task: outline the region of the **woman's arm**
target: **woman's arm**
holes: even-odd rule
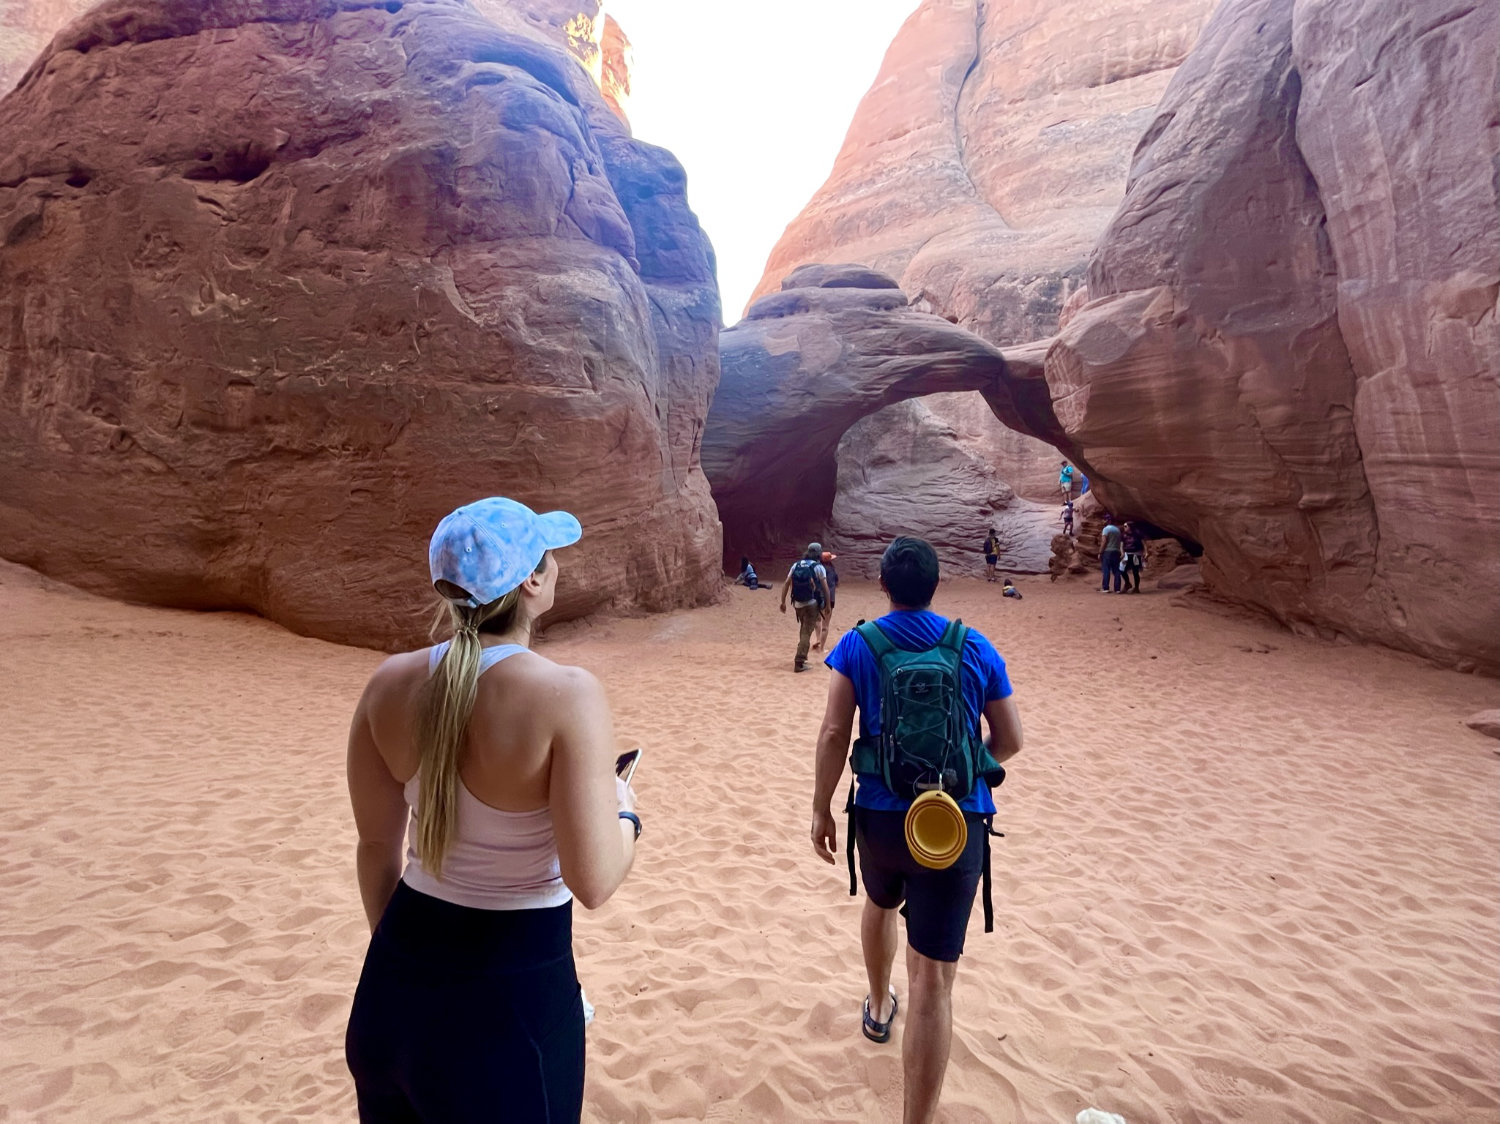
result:
[[[634,825],[618,816],[622,807],[614,773],[616,749],[611,715],[604,689],[590,673],[578,668],[561,668],[550,705],[558,723],[552,746],[549,799],[563,881],[586,909],[600,907],[622,883],[633,863],[635,847]]]
[[[408,811],[401,784],[391,775],[375,744],[368,719],[368,699],[381,673],[377,671],[358,703],[350,730],[346,763],[347,780],[357,830],[356,873],[362,901],[370,928],[373,932],[399,881]]]

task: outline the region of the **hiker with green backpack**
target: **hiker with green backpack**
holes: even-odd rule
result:
[[[1004,778],[1003,763],[1022,749],[1021,725],[1003,659],[984,636],[929,609],[940,576],[937,555],[925,540],[904,537],[895,539],[881,556],[880,583],[891,604],[888,614],[847,631],[825,661],[832,672],[816,756],[812,841],[818,857],[835,864],[838,840],[832,804],[858,711],[860,726],[849,761],[856,779],[848,801],[850,892],[856,894],[855,851],[867,894],[861,921],[861,940],[869,990],[864,1002],[862,1033],[874,1042],[887,1042],[899,1005],[890,977],[898,944],[897,909],[906,906],[908,997],[902,1046],[905,1124],[931,1121],[936,1111],[952,1039],[951,992],[976,892],[983,880],[985,930],[992,931],[988,845],[995,807],[990,789]],[[988,725],[988,738],[981,738],[981,719]]]
[[[794,672],[806,671],[806,661],[812,638],[818,627],[824,606],[829,604],[831,597],[824,566],[821,561],[822,547],[819,542],[809,544],[802,558],[792,566],[781,587],[780,610],[784,614],[787,609],[787,599],[790,594],[799,625],[799,639],[794,660]]]

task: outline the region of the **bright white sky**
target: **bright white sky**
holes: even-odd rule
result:
[[[887,46],[920,0],[605,0],[605,6],[633,43],[632,89],[628,109],[635,136],[671,150],[687,170],[689,201],[716,250],[724,319],[737,321],[777,239],[827,177],[859,100],[873,83]]]

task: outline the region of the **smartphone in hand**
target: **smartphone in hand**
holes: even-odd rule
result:
[[[637,747],[618,756],[615,767],[617,776],[629,784],[637,767],[643,751],[641,747]]]

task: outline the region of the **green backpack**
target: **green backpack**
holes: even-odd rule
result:
[[[854,774],[878,775],[894,795],[909,802],[925,791],[940,789],[957,801],[968,797],[980,777],[994,787],[1004,779],[1004,773],[970,723],[962,693],[962,653],[969,629],[956,619],[949,623],[934,648],[915,651],[897,648],[874,622],[861,622],[856,628],[878,662],[881,684],[880,735],[855,739],[850,761]]]
[[[919,652],[896,648],[874,622],[861,621],[855,626],[877,661],[881,680],[881,735],[855,739],[849,763],[854,774],[878,775],[895,796],[911,801],[923,791],[940,788],[958,801],[968,796],[981,776],[994,788],[1004,780],[1005,772],[970,724],[962,695],[962,654],[968,631],[960,620],[951,621],[935,646]],[[992,816],[984,817],[981,895],[985,933],[993,932],[993,915],[990,837],[1005,834],[994,829]],[[855,785],[851,782],[846,810],[850,818],[846,835],[851,897],[858,894],[856,867]]]

